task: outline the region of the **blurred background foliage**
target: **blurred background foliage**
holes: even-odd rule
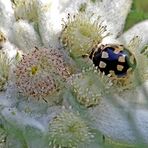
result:
[[[148,0],[133,0],[133,4],[130,12],[127,18],[127,20],[125,26],[125,30],[129,29],[131,27],[135,24],[141,21],[148,19]]]

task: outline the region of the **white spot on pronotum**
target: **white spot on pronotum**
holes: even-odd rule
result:
[[[125,62],[125,56],[120,56],[118,59],[119,62]]]
[[[117,69],[118,71],[122,71],[124,67],[121,65],[117,65]]]
[[[105,68],[106,67],[106,63],[105,63],[102,61],[100,61],[99,67],[101,68]]]
[[[103,51],[102,54],[102,56],[100,57],[104,58],[108,58],[109,56],[107,52]]]

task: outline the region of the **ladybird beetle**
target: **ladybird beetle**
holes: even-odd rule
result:
[[[135,68],[137,63],[136,62],[135,56],[127,49],[122,45],[112,44],[107,44],[105,45],[100,45],[96,47],[98,48],[93,48],[93,49],[89,57],[91,59],[92,59],[94,65],[100,69],[100,71],[105,73],[106,76],[112,72],[114,72],[116,76],[121,77],[126,75],[129,68],[130,69],[133,71]]]

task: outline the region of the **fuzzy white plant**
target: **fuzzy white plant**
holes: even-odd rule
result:
[[[89,119],[91,122],[90,126],[94,131],[94,143],[92,142],[85,146],[88,148],[93,147],[98,148],[102,139],[98,135],[98,131],[101,131],[101,135],[104,135],[120,143],[124,142],[129,143],[134,147],[137,141],[142,142],[147,143],[148,134],[147,124],[148,120],[147,95],[147,59],[145,55],[140,53],[141,48],[148,44],[148,22],[147,20],[136,25],[123,34],[124,23],[131,6],[132,0],[104,0],[100,1],[90,0],[77,0],[73,1],[67,0],[19,0],[0,0],[0,29],[5,35],[4,44],[0,43],[1,49],[7,53],[9,58],[15,57],[20,50],[24,55],[19,61],[15,61],[11,68],[17,68],[17,87],[15,87],[16,81],[12,80],[13,74],[6,71],[11,69],[5,65],[2,71],[10,75],[6,91],[0,92],[0,118],[5,130],[9,134],[6,140],[7,147],[17,147],[21,148],[26,147],[48,148],[53,146],[58,148],[73,146],[77,147],[83,141],[87,141],[91,136],[87,124]],[[100,73],[96,75],[90,71],[82,72],[82,67],[89,67],[90,60],[88,55],[91,51],[91,45],[87,56],[71,59],[69,56],[70,61],[70,73],[66,68],[62,61],[67,59],[62,57],[64,53],[68,57],[70,49],[63,51],[64,46],[60,44],[59,37],[65,31],[67,36],[73,41],[73,36],[75,39],[72,46],[82,47],[82,41],[92,41],[98,30],[91,28],[92,23],[96,21],[100,15],[101,26],[106,26],[105,30],[109,31],[111,35],[103,39],[102,34],[99,34],[101,39],[97,40],[100,44],[121,43],[130,50],[134,50],[136,59],[138,64],[137,67],[141,69],[139,76],[143,79],[143,83],[136,83],[136,89],[128,89],[126,92],[120,85],[112,84],[110,77],[104,76]],[[80,29],[84,34],[83,39],[77,27],[72,29],[72,33],[66,32],[66,28],[69,24],[75,27],[74,20],[69,23],[64,21],[64,31],[62,27],[63,19],[66,20],[68,12],[72,15],[80,15],[79,11],[85,14],[86,18],[92,14],[92,22],[87,27],[86,22],[80,18],[78,24]],[[36,99],[27,100],[25,95],[39,94],[42,99],[42,94],[49,92],[51,96],[55,93],[59,93],[62,89],[61,95],[57,98],[64,101],[56,103],[57,106],[46,103],[45,101],[41,102]],[[61,105],[73,105],[72,109],[79,111],[80,114],[84,116],[84,121],[78,116],[69,112],[63,113],[61,109]],[[57,83],[52,83],[54,79],[60,81],[63,76],[62,84],[62,88],[57,89]],[[75,121],[75,129],[67,133],[66,132],[69,126],[73,125],[73,121]],[[32,54],[32,50],[36,45],[40,50],[38,54]],[[138,35],[142,42],[134,41],[131,45],[132,39]],[[102,82],[107,89],[100,88],[97,82]],[[25,96],[18,95],[19,91],[24,92]],[[71,75],[71,69],[75,69],[73,77]],[[7,61],[3,58],[0,64]],[[44,83],[45,88],[41,85],[42,79]],[[70,85],[66,82],[71,78]],[[104,92],[106,90],[110,92],[109,95]],[[69,134],[74,140],[69,139]],[[58,55],[61,49],[62,55]],[[51,99],[55,100],[54,95]],[[81,21],[84,22],[81,27]],[[88,34],[89,38],[85,38]],[[140,44],[136,47],[136,43]],[[67,48],[72,47],[67,45]],[[138,137],[137,130],[140,136]],[[53,138],[49,139],[50,135]],[[142,141],[137,140],[142,138]],[[87,20],[89,24],[89,19],[85,19]],[[46,49],[41,46],[47,47]],[[45,77],[50,79],[44,79]],[[65,133],[63,136],[63,130]],[[129,121],[129,116],[131,120]]]
[[[28,21],[24,20],[20,20],[14,23],[12,33],[13,33],[14,41],[19,49],[26,51],[26,52],[31,49],[35,47],[41,47],[42,43],[39,36],[35,30],[32,24],[31,25]]]
[[[47,0],[37,0],[36,3],[37,11],[38,15],[38,19],[39,31],[42,38],[42,41],[45,47],[54,46],[54,47],[58,47],[58,35],[61,29],[61,18],[60,13],[58,9],[59,5],[59,0],[53,0],[55,1]]]
[[[1,11],[0,16],[1,19],[0,24],[0,29],[1,27],[4,28],[8,35],[9,35],[9,32],[12,28],[13,23],[15,22],[14,11],[12,7],[12,5],[11,0],[3,0],[5,1],[1,0],[0,3],[0,13]]]

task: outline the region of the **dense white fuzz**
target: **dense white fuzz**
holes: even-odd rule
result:
[[[41,45],[40,37],[39,36],[32,25],[33,24],[29,24],[27,21],[21,20],[20,20],[14,24],[13,29],[14,41],[17,46],[22,50],[25,51],[25,50],[29,50],[35,47],[36,45],[36,47],[40,47]]]
[[[82,5],[85,3],[87,3],[87,6],[94,3],[91,3],[91,1],[87,0],[80,0],[82,1],[78,0],[74,0],[76,1],[70,1],[72,2],[67,1],[66,5],[68,5],[61,10],[63,10],[62,13],[63,11],[63,16],[67,17],[66,16],[67,13],[73,14],[77,13],[80,9],[79,9],[81,6]],[[61,1],[60,3],[62,3]]]
[[[38,18],[39,30],[44,46],[48,48],[49,46],[58,47],[59,47],[58,42],[58,34],[62,27],[61,24],[61,19],[59,9],[59,4],[58,0],[53,0],[55,1],[49,0],[37,0],[36,3],[38,15]]]
[[[124,27],[124,25],[127,15],[130,10],[132,2],[132,0],[104,0],[98,4],[98,9],[97,7],[94,9],[97,10],[98,14],[103,17],[104,21],[105,20],[109,30],[115,37],[121,34]],[[95,11],[93,12],[96,13]]]
[[[97,0],[94,2],[86,0],[81,1],[77,0],[74,1],[70,3],[72,4],[67,8],[65,12],[75,14],[80,8],[83,4],[86,4],[85,12],[88,14],[92,13],[96,14],[94,15],[94,19],[96,15],[96,18],[98,15],[102,17],[102,20],[104,20],[104,24],[102,25],[107,25],[107,28],[114,36],[115,37],[121,34],[123,30],[125,21],[129,11],[130,11],[131,5],[132,4],[132,0],[105,0],[99,1],[101,0]]]
[[[148,20],[142,22],[138,24],[137,24],[130,29],[122,35],[121,35],[119,39],[122,40],[123,40],[123,41],[127,46],[129,43],[129,42],[133,37],[138,36],[141,40],[140,45],[139,43],[139,48],[137,49],[139,49],[143,48],[147,43],[148,45]]]
[[[15,122],[15,126],[17,126],[19,128],[27,126],[30,126],[35,128],[42,132],[45,132],[45,127],[43,127],[43,126],[40,122],[35,119],[32,118],[28,116],[24,113],[20,112],[15,108],[11,108],[7,107],[4,109],[3,109],[1,113],[2,113],[2,117],[3,115],[7,121],[12,123],[14,124]]]
[[[131,94],[125,94],[120,96],[114,96],[102,99],[97,107],[89,109],[90,114],[92,115],[95,122],[95,126],[104,134],[110,137],[115,140],[130,143],[136,143],[138,140],[140,134],[140,140],[144,139],[144,142],[147,143],[147,137],[148,139],[147,130],[148,114],[147,116],[148,108],[141,102],[139,102],[143,99],[138,97],[140,97],[139,92],[133,92],[133,90]],[[137,128],[138,131],[139,129],[141,133],[136,133],[138,132],[134,129]],[[148,87],[148,82],[147,85]]]
[[[13,24],[15,20],[14,15],[14,10],[12,9],[12,5],[11,0],[0,0],[0,27],[4,28],[7,32],[7,34],[9,34],[12,28],[12,24]]]
[[[2,50],[6,52],[8,56],[9,59],[11,59],[15,57],[18,51],[19,52],[20,52],[18,48],[13,44],[7,40],[3,45],[3,46]]]

